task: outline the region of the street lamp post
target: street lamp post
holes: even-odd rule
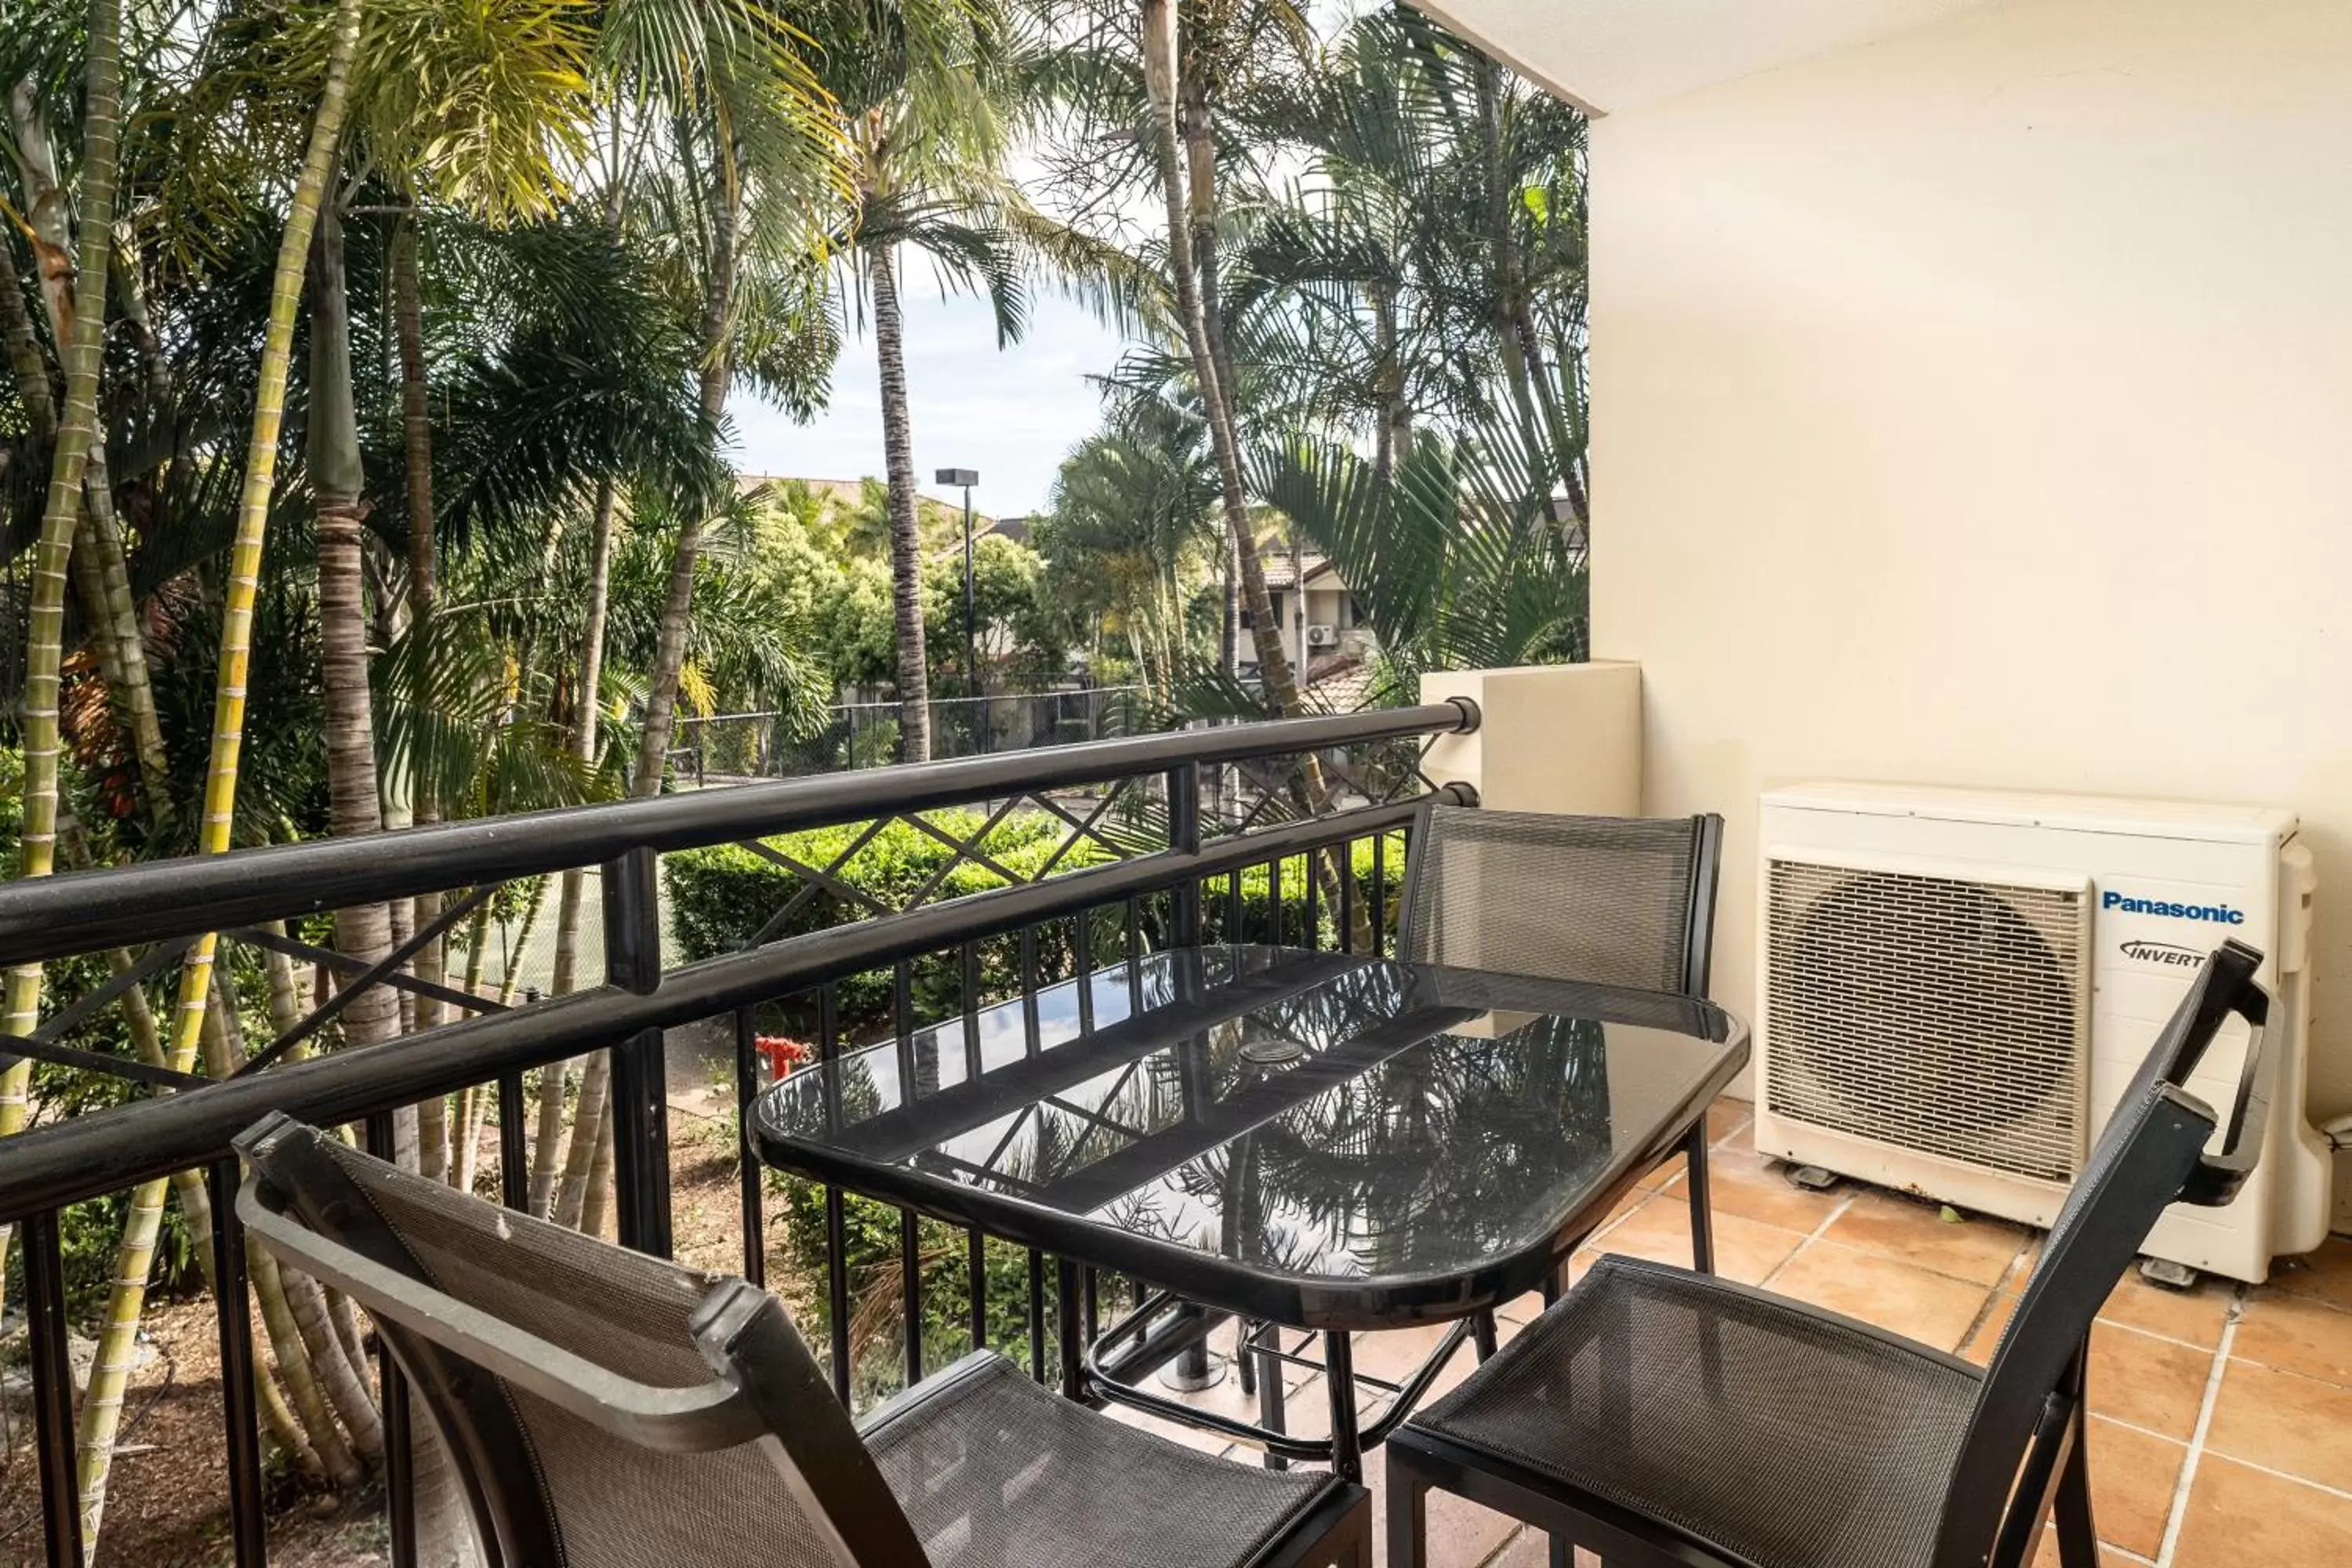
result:
[[[980,481],[977,470],[946,468],[935,470],[935,484],[961,488],[963,494],[963,617],[965,622],[967,696],[977,699],[982,695],[976,655],[976,623],[972,529],[973,516],[971,489]],[[988,748],[988,716],[983,707],[978,717],[977,748],[984,752]]]

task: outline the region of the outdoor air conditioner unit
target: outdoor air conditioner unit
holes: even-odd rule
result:
[[[1307,640],[1309,647],[1335,647],[1339,639],[1339,628],[1331,625],[1311,625],[1307,626]]]
[[[2274,1078],[2263,1160],[2231,1206],[2169,1209],[2143,1247],[2148,1256],[2242,1279],[2263,1280],[2273,1255],[2306,1252],[2325,1239],[2329,1175],[2325,1145],[2305,1119],[2311,858],[2292,813],[2258,808],[1867,784],[1819,784],[1769,793],[1762,798],[1756,1144],[1759,1152],[2040,1226],[2051,1224],[2111,1110],[2210,948],[2233,936],[2265,952],[2260,978],[2274,997],[2264,1047]],[[2232,1017],[2189,1085],[2225,1116],[2232,1103],[2248,1030]]]

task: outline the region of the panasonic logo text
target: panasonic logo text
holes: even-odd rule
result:
[[[2101,910],[2237,926],[2242,925],[2246,919],[2244,912],[2226,904],[2200,905],[2139,898],[2114,890],[2105,890],[2101,899]]]

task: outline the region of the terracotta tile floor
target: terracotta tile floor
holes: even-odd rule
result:
[[[2090,1446],[2103,1568],[2145,1563],[2213,1568],[2252,1563],[2352,1564],[2352,1239],[2338,1237],[2305,1258],[2282,1260],[2261,1288],[2210,1279],[2179,1293],[2128,1277],[2110,1300],[2094,1335]],[[1937,1208],[1848,1182],[1828,1194],[1803,1192],[1753,1151],[1747,1105],[1727,1098],[1709,1112],[1718,1264],[1724,1274],[1838,1310],[1982,1362],[1989,1359],[2034,1258],[2035,1234],[1993,1219],[1946,1220]],[[1456,1500],[1432,1496],[1432,1568],[1542,1568],[1545,1542],[1501,1517]],[[1687,1265],[1687,1212],[1678,1161],[1640,1189],[1571,1266],[1578,1276],[1598,1253],[1613,1251]],[[1358,1370],[1394,1380],[1441,1337],[1432,1330],[1357,1337]],[[1327,1425],[1319,1375],[1296,1367],[1286,1380],[1296,1429],[1320,1433]],[[1506,1338],[1542,1310],[1532,1295],[1498,1313]],[[1222,1410],[1244,1410],[1231,1376],[1194,1399]],[[1468,1373],[1474,1358],[1465,1345],[1438,1381],[1441,1390]],[[2039,1568],[2056,1568],[2055,1544],[2045,1543]],[[1367,1465],[1376,1493],[1381,1474],[1377,1450]],[[1217,1440],[1186,1433],[1193,1446],[1216,1447]]]

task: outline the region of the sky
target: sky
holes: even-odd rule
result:
[[[1088,378],[1113,371],[1123,348],[1118,333],[1096,321],[1087,310],[1045,288],[1033,290],[1024,338],[1000,352],[984,300],[942,294],[921,258],[901,251],[906,358],[917,478],[922,492],[961,504],[961,495],[929,483],[934,469],[951,466],[979,470],[973,507],[990,517],[1025,515],[1045,508],[1061,460],[1100,423],[1101,397]],[[827,479],[882,477],[883,449],[877,363],[872,338],[852,321],[833,376],[830,406],[811,424],[799,426],[781,409],[744,392],[730,399],[737,468],[741,472]],[[1318,33],[1328,39],[1350,16],[1374,7],[1381,0],[1308,0],[1307,11]],[[1160,211],[1155,193],[1135,197],[1141,221],[1157,224]]]
[[[956,466],[979,471],[973,507],[987,516],[1024,515],[1045,509],[1062,458],[1100,423],[1100,395],[1087,377],[1112,372],[1121,353],[1121,339],[1082,307],[1044,289],[1034,294],[1024,338],[1000,352],[987,302],[962,295],[944,299],[922,261],[909,254],[902,291],[907,372],[916,471],[921,491],[961,504],[961,492],[930,484],[935,468]],[[827,410],[810,425],[797,425],[782,410],[744,393],[730,401],[739,471],[845,480],[883,474],[883,442],[877,362],[871,333],[845,333]]]

